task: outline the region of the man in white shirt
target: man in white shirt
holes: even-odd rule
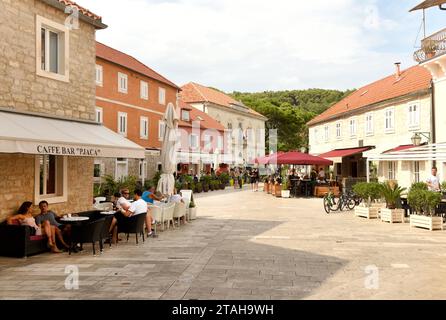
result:
[[[325,170],[322,168],[321,168],[318,175],[319,181],[325,181],[326,175]]]
[[[127,210],[129,209],[131,204],[130,204],[129,200],[130,194],[129,189],[125,189],[121,190],[121,196],[118,200],[116,206],[118,209],[119,210]]]
[[[441,191],[440,185],[440,181],[438,177],[437,176],[437,171],[438,171],[436,167],[433,167],[432,170],[432,175],[426,182],[430,191],[439,192]]]

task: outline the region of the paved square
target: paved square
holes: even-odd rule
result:
[[[200,219],[178,230],[161,233],[159,239],[151,239],[144,244],[137,246],[134,239],[105,251],[101,256],[93,257],[90,246],[86,244],[84,252],[70,256],[45,254],[25,259],[0,258],[0,299],[238,299],[242,300],[263,299],[446,299],[446,232],[433,232],[410,228],[408,224],[393,225],[354,217],[353,213],[324,214],[321,199],[277,199],[263,193],[225,191],[196,196]],[[71,265],[78,267],[80,272],[79,289],[70,291],[65,289],[65,268]]]

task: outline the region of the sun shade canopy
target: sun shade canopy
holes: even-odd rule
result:
[[[115,158],[126,158],[145,159],[145,149],[120,135],[112,131],[101,125],[90,123],[56,119],[8,112],[0,112],[0,153],[8,153],[31,154],[90,157]]]
[[[413,11],[425,9],[436,6],[441,6],[441,5],[446,3],[446,0],[426,0],[418,5],[409,11],[411,12]]]

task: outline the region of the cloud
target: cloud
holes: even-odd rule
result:
[[[387,45],[385,35],[399,24],[390,19],[382,17],[375,0],[315,0],[311,1],[281,0],[274,1],[258,0],[129,0],[79,0],[78,2],[101,16],[109,28],[97,33],[98,40],[133,55],[179,85],[192,81],[229,91],[256,91],[318,87],[343,89],[357,86],[392,71],[392,64],[396,58],[398,52],[380,52],[375,48]]]

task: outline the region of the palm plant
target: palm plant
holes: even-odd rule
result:
[[[381,185],[381,193],[382,195],[385,199],[387,206],[387,208],[392,210],[395,209],[399,208],[401,205],[401,197],[402,193],[406,191],[407,189],[399,186],[395,183],[390,183],[388,182]]]

